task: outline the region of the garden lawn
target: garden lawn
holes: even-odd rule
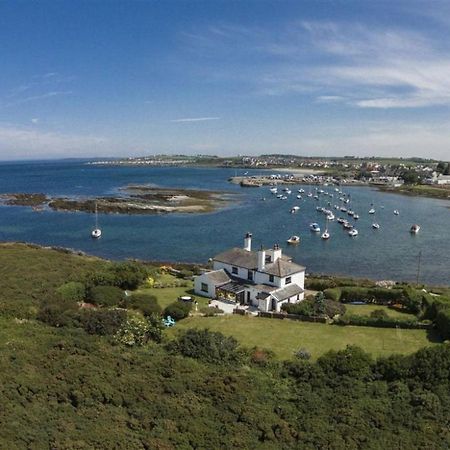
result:
[[[386,356],[396,353],[407,354],[412,353],[425,346],[434,345],[427,337],[429,332],[425,330],[412,330],[351,326],[342,326],[314,323],[243,316],[231,315],[216,317],[191,317],[179,322],[171,329],[167,330],[168,336],[173,336],[177,331],[189,328],[207,328],[211,331],[218,331],[224,334],[233,336],[245,347],[250,347],[258,346],[272,350],[278,359],[290,359],[295,351],[304,348],[311,353],[312,359],[316,359],[327,351],[344,349],[348,345],[357,345],[375,357]],[[433,341],[438,341],[438,337],[432,333],[431,337]]]
[[[345,304],[346,312],[347,316],[348,315],[369,316],[375,310],[384,310],[390,318],[408,320],[413,320],[417,317],[415,315],[393,309],[386,306],[380,305],[371,304],[363,305],[357,305]]]

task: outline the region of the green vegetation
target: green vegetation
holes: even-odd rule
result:
[[[387,306],[374,304],[359,305],[345,304],[346,313],[350,315],[371,316],[373,312],[379,310],[384,311],[387,317],[393,318],[404,319],[408,319],[412,320],[416,317],[415,315],[405,312],[402,310],[395,309]]]
[[[198,329],[207,328],[213,331],[218,331],[228,336],[234,336],[243,346],[250,347],[261,345],[274,352],[278,359],[291,359],[295,351],[302,347],[309,350],[314,360],[331,349],[336,350],[344,349],[348,345],[357,345],[374,356],[386,356],[397,353],[408,354],[416,351],[425,346],[434,345],[429,339],[427,331],[423,330],[403,330],[365,327],[342,327],[325,324],[240,316],[234,315],[233,316],[211,317],[191,317],[184,320],[167,333],[174,337],[179,330],[194,328]],[[431,333],[433,340],[439,341],[438,337]]]
[[[113,263],[70,253],[19,244],[2,244],[0,248],[0,265],[2,272],[0,306],[0,422],[2,426],[0,445],[1,449],[121,450],[224,449],[243,448],[274,449],[447,448],[450,444],[448,421],[450,414],[450,345],[434,343],[437,339],[432,332],[329,325],[241,316],[202,317],[198,315],[181,320],[174,328],[163,329],[160,310],[176,307],[187,308],[193,305],[175,300],[190,287],[150,288],[149,284],[173,281],[156,267],[131,262]],[[449,331],[448,298],[442,296],[424,296],[419,314],[437,322],[442,332]],[[85,302],[94,293],[107,300],[97,307]],[[314,300],[321,313],[325,310],[326,301],[320,296]],[[164,293],[166,289],[180,289],[179,293]]]

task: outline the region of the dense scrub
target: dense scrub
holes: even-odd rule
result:
[[[132,262],[121,265],[43,249],[39,252],[31,246],[16,246],[15,259],[7,246],[1,246],[0,253],[3,275],[0,302],[0,424],[0,448],[11,449],[105,450],[114,449],[285,449],[447,448],[450,444],[448,421],[450,414],[450,346],[443,343],[408,356],[397,355],[376,360],[356,346],[326,353],[315,362],[308,361],[308,352],[300,348],[292,360],[285,362],[274,361],[272,353],[261,348],[246,349],[233,338],[202,329],[181,331],[169,342],[165,338],[155,298],[133,294],[122,298],[121,292],[143,281],[146,272]],[[426,306],[423,312],[446,330],[449,325],[448,304],[441,297],[422,299]],[[115,307],[79,308],[81,297],[90,295]],[[185,314],[190,305],[179,302],[164,312]],[[315,300],[314,307],[325,308],[328,302]]]

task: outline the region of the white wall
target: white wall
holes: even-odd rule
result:
[[[304,289],[305,272],[303,271],[298,273],[297,273],[290,276],[291,278],[291,283],[287,284],[286,283],[286,278],[288,278],[289,277],[284,277],[281,282],[281,287],[284,287],[289,285],[290,284],[296,284],[303,289]]]
[[[215,297],[215,287],[217,286],[206,277],[206,274],[203,274],[194,278],[194,290],[196,294],[207,297],[211,298]],[[204,283],[208,285],[208,292],[205,292],[201,290],[201,284]]]

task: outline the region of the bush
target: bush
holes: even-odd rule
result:
[[[88,334],[99,335],[112,335],[117,332],[124,322],[127,316],[124,310],[114,309],[116,310],[84,310],[80,316],[80,325]]]
[[[259,347],[255,347],[251,349],[250,354],[250,361],[254,364],[255,364],[259,366],[266,367],[274,358],[274,352],[270,350],[261,348]]]
[[[93,286],[89,291],[89,297],[92,303],[106,307],[118,306],[124,301],[125,295],[123,291],[119,288],[115,286]]]
[[[136,316],[132,317],[129,317],[122,325],[115,335],[115,342],[129,346],[140,346],[147,342],[149,335],[148,335],[150,327],[149,322],[141,317]]]
[[[84,284],[80,282],[69,282],[60,286],[56,291],[63,299],[69,300],[77,302],[80,302],[84,300],[86,296],[86,289]]]
[[[200,309],[200,314],[201,312],[204,316],[209,317],[215,316],[219,314],[223,314],[224,312],[224,311],[218,308],[212,307],[204,307]]]
[[[435,322],[437,327],[438,332],[439,332],[443,339],[450,339],[450,308],[446,308],[448,309],[443,309],[441,310],[437,313]]]
[[[282,305],[282,310],[286,311],[289,314],[293,314],[310,317],[327,317],[331,318],[337,315],[345,314],[346,309],[344,305],[335,301],[323,298],[324,297],[318,295],[323,293],[318,293],[316,296],[297,303],[291,304],[287,303]]]
[[[305,279],[305,288],[308,289],[312,290],[323,291],[327,289],[336,287],[337,285],[335,281],[336,280],[325,278],[309,278],[309,277]]]
[[[381,309],[376,309],[378,310],[373,310],[370,315],[371,318],[378,319],[386,319],[389,317],[385,310]]]
[[[217,364],[227,364],[239,362],[242,355],[237,351],[238,343],[234,337],[227,337],[219,332],[211,332],[207,329],[201,330],[193,329],[189,329],[182,334],[177,340],[169,343],[168,348],[171,351],[175,351],[185,356],[200,360],[205,362]]]
[[[307,349],[303,348],[300,348],[300,349],[294,352],[294,356],[299,359],[304,360],[308,360],[311,358],[311,354],[310,353]]]
[[[324,294],[326,298],[336,301],[340,301],[342,293],[341,288],[336,287],[334,288],[325,289],[324,291]]]
[[[416,328],[424,328],[429,324],[421,323],[417,318],[411,319],[400,319],[392,318],[388,316],[385,318],[377,318],[364,316],[352,315],[346,315],[335,320],[335,324],[342,325],[367,326],[386,328],[408,328],[412,329]]]
[[[188,317],[189,314],[192,308],[192,304],[193,303],[189,302],[176,301],[166,307],[164,311],[164,317],[171,316],[174,320],[178,321]]]
[[[78,313],[78,306],[75,301],[62,298],[61,296],[57,294],[53,297],[49,297],[42,302],[37,315],[37,319],[51,326],[60,327],[73,325],[75,319]]]
[[[130,296],[131,297],[127,297],[123,304],[125,307],[135,309],[141,311],[144,315],[144,316],[148,317],[154,314],[161,315],[162,309],[158,303],[157,299],[154,295],[142,293],[137,293]]]
[[[119,263],[115,263],[110,267],[109,272],[113,274],[114,278],[114,285],[119,287],[125,290],[132,290],[136,289],[139,285],[143,283],[147,277],[148,273],[144,265],[139,263],[130,261]]]

